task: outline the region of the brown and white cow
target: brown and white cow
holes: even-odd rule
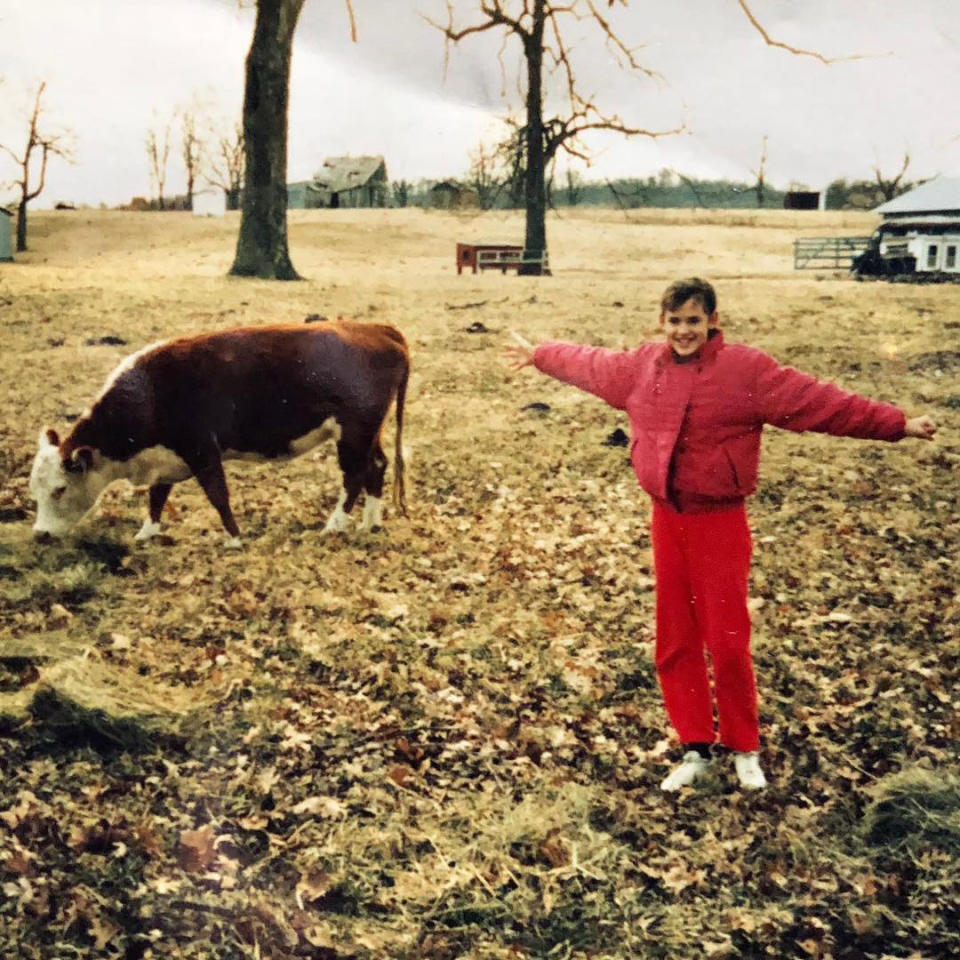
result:
[[[118,478],[149,487],[149,517],[135,538],[142,541],[158,533],[162,511],[173,484],[195,476],[235,544],[239,531],[231,509],[222,462],[229,459],[280,460],[304,454],[326,438],[335,437],[343,482],[342,494],[324,529],[342,531],[361,491],[366,491],[362,530],[380,526],[386,458],[381,445],[381,432],[392,402],[396,401],[394,503],[406,515],[401,437],[410,358],[402,333],[390,326],[339,321],[321,324],[252,327],[188,336],[149,346],[125,359],[109,376],[98,397],[62,441],[53,429],[42,429],[29,483],[39,507],[34,532],[62,535],[93,507],[106,486]]]

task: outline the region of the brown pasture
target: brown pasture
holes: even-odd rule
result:
[[[291,212],[290,251],[303,282],[279,283],[228,278],[238,222],[178,214],[72,211],[31,215],[31,251],[0,267],[0,884],[0,955],[223,958],[792,957],[943,957],[955,951],[956,830],[931,834],[930,796],[957,803],[957,583],[960,286],[858,282],[830,271],[793,271],[794,237],[869,233],[876,218],[855,213],[578,209],[549,218],[551,277],[455,273],[456,241],[519,241],[523,219],[512,212],[472,216],[415,210]],[[752,598],[768,792],[742,795],[724,757],[704,789],[669,798],[656,789],[673,754],[652,671],[653,601],[646,505],[620,449],[601,443],[624,419],[589,396],[502,362],[510,332],[623,347],[657,335],[657,299],[670,280],[695,273],[714,280],[727,339],[747,341],[804,370],[938,421],[938,440],[887,445],[767,431],[760,490],[750,503],[755,546]],[[40,426],[66,427],[127,352],[174,335],[241,325],[299,321],[310,314],[394,323],[409,339],[414,371],[407,403],[409,519],[388,512],[383,533],[322,536],[339,489],[332,448],[281,466],[227,465],[243,550],[226,550],[216,514],[192,481],[175,486],[160,541],[132,543],[146,512],[146,491],[116,485],[66,542],[33,544],[27,478]],[[924,813],[897,834],[874,830],[882,799],[903,796]],[[67,726],[53,715],[49,694],[85,718]]]

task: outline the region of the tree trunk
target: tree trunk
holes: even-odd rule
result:
[[[245,171],[240,229],[232,275],[288,280],[300,279],[289,258],[287,234],[287,126],[291,51],[295,28],[304,0],[258,0],[254,35],[246,65],[246,81],[243,114]]]
[[[547,248],[545,223],[546,207],[544,134],[543,129],[543,97],[542,74],[545,0],[534,0],[533,26],[530,33],[525,39],[528,88],[527,93],[527,163],[524,182],[524,195],[526,214],[524,249],[524,259],[542,257]],[[537,263],[527,263],[520,266],[517,273],[527,275],[539,275],[543,273],[542,265]]]
[[[24,197],[20,202],[18,206],[17,217],[16,242],[16,252],[26,252],[28,248],[27,245],[27,199]]]

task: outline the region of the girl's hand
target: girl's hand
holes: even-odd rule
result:
[[[907,420],[905,426],[905,436],[928,440],[932,440],[936,433],[937,427],[933,420],[928,416],[925,415]]]
[[[518,370],[533,364],[533,354],[536,347],[516,332],[510,332],[517,345],[509,345],[504,348],[504,354],[508,363],[512,369]]]

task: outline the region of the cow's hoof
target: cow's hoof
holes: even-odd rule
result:
[[[324,534],[341,533],[345,533],[349,529],[350,523],[348,515],[337,516],[335,513],[328,521],[322,531]]]
[[[134,538],[134,542],[144,542],[153,538],[159,534],[161,529],[161,525],[148,520],[143,525]]]
[[[242,550],[243,544],[239,537],[229,537],[224,542],[224,548],[230,550]]]

